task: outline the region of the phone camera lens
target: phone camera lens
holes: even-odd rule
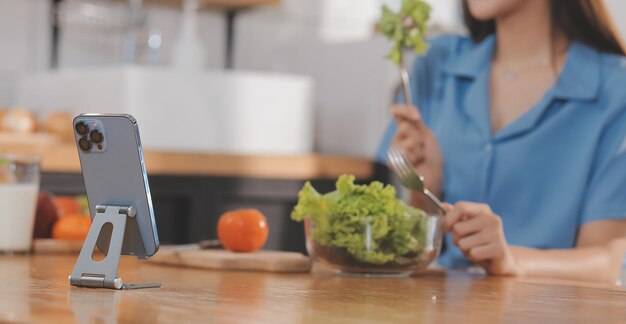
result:
[[[92,144],[88,138],[86,137],[82,137],[79,141],[78,143],[80,148],[84,151],[90,151],[92,146]]]
[[[75,125],[75,129],[77,133],[83,136],[87,135],[89,133],[89,129],[88,125],[84,122],[79,122]]]
[[[93,143],[98,144],[102,143],[104,141],[104,137],[102,132],[99,130],[92,130],[90,133],[90,138]]]

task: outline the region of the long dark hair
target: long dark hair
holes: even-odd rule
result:
[[[616,30],[603,2],[598,0],[550,0],[552,24],[572,40],[577,40],[602,52],[622,55],[626,55],[626,50],[621,45]],[[464,20],[467,27],[473,40],[479,42],[489,35],[495,32],[496,27],[495,20],[481,21],[473,17],[471,14],[466,0],[462,0]]]

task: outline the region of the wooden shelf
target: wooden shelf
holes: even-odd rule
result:
[[[237,10],[244,9],[261,6],[276,5],[280,4],[282,0],[199,0],[199,4],[201,9],[223,10]],[[158,4],[178,6],[182,5],[183,0],[144,0],[144,3],[149,4]]]
[[[276,155],[242,155],[170,152],[144,150],[144,156],[148,173],[155,175],[183,175],[228,176],[279,179],[331,179],[345,173],[353,174],[360,179],[366,179],[371,177],[375,169],[372,161],[362,158],[313,154],[280,156]],[[67,173],[81,173],[76,147],[72,144],[58,144],[46,147],[17,144],[12,145],[6,144],[0,145],[0,152],[8,152],[28,154],[38,154],[42,156],[42,170],[46,172]]]

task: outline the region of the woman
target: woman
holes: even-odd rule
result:
[[[416,60],[413,73],[414,106],[393,106],[394,121],[388,132],[379,154],[382,159],[389,144],[399,145],[426,180],[426,186],[450,203],[446,217],[447,249],[440,257],[440,263],[446,267],[461,268],[477,264],[493,275],[544,276],[615,283],[626,251],[626,91],[626,58],[601,1],[590,0],[468,0],[462,3],[471,38],[444,36],[433,40],[428,54]],[[411,203],[425,208],[425,199],[419,194],[412,194]]]

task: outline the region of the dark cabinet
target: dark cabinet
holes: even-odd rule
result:
[[[297,200],[297,195],[306,180],[265,179],[212,176],[178,176],[154,175],[149,177],[155,216],[161,244],[182,244],[196,242],[200,240],[216,238],[216,226],[219,215],[228,210],[246,208],[256,208],[266,216],[270,225],[270,233],[265,249],[305,252],[303,224],[290,220],[290,213]],[[71,195],[84,194],[82,175],[74,173],[43,173],[41,185],[43,190],[60,195]],[[371,179],[358,179],[362,184],[376,180],[388,183],[391,177],[385,165],[376,164]],[[335,179],[313,179],[312,183],[321,192],[333,191]]]

